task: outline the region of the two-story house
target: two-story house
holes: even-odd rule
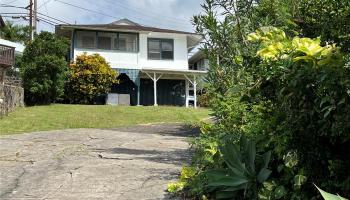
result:
[[[196,88],[199,78],[206,74],[206,71],[195,70],[189,69],[188,54],[202,40],[202,36],[194,33],[144,26],[131,21],[127,19],[123,19],[109,24],[81,25],[60,25],[56,26],[56,33],[70,39],[72,44],[70,54],[71,60],[75,60],[76,56],[85,52],[89,54],[97,53],[104,57],[110,64],[112,68],[119,72],[119,83],[112,88],[112,93],[126,94],[130,94],[130,99],[131,105],[188,105],[193,104],[196,108]]]

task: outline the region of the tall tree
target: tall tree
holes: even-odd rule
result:
[[[56,36],[55,34],[47,32],[42,32],[35,37],[34,41],[28,43],[25,49],[20,66],[21,75],[23,80],[23,85],[25,92],[25,102],[30,105],[39,104],[49,104],[60,99],[64,92],[64,85],[66,78],[68,66],[66,59],[68,51],[69,45],[67,40]]]
[[[30,34],[30,30],[29,26],[14,24],[11,22],[7,21],[5,26],[1,29],[0,30],[0,37],[7,40],[15,42],[25,43],[28,41],[29,41]]]

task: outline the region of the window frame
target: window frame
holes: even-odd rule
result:
[[[126,53],[139,53],[140,47],[139,33],[129,32],[124,32],[106,31],[102,31],[84,30],[76,29],[74,32],[74,48],[84,49],[93,50],[93,49],[96,50],[115,52]],[[128,50],[124,50],[116,49],[115,46],[114,40],[117,39],[117,42],[119,38],[119,34],[128,34],[136,36],[136,49],[132,51]],[[89,48],[79,47],[77,43],[78,43],[78,33],[76,32],[91,32],[95,33],[95,47],[93,48]],[[98,33],[109,33],[116,34],[116,37],[111,37],[111,49],[104,49],[98,48],[98,37],[99,39]],[[119,47],[119,44],[117,44],[117,48]]]
[[[168,38],[147,38],[147,56],[148,60],[158,60],[173,61],[175,56],[174,41],[174,39]],[[158,58],[151,58],[150,55],[150,46],[149,42],[152,41],[159,41],[159,47],[160,57]],[[163,58],[163,53],[162,42],[164,41],[171,42],[172,50],[172,58]]]
[[[97,38],[95,33],[93,37],[94,38],[94,47],[79,47],[78,45],[79,33],[77,32],[81,32],[81,41],[83,37],[91,37],[93,36],[90,36],[84,35],[84,32],[91,32],[89,33],[93,32],[92,33],[95,31],[88,31],[80,30],[76,30],[74,34],[74,46],[77,48],[83,49],[87,49],[91,50],[96,48],[97,46]]]

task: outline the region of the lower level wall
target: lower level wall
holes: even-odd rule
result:
[[[22,87],[14,86],[10,85],[0,84],[0,117],[1,117],[8,114],[8,113],[13,111],[16,107],[20,107],[24,106],[24,91]]]

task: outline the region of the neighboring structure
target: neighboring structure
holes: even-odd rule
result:
[[[202,50],[198,50],[190,57],[189,62],[189,69],[193,70],[208,71],[209,69],[209,61],[205,56]]]
[[[24,92],[22,87],[10,85],[4,83],[6,71],[10,68],[15,64],[16,46],[20,45],[9,41],[0,39],[0,117],[14,110],[15,107],[22,106],[24,105]],[[3,28],[5,24],[0,15],[0,28]],[[24,50],[20,48],[19,51],[23,51]]]
[[[13,66],[14,66],[15,62],[15,57],[19,55],[22,55],[25,47],[22,44],[13,42],[6,40],[0,38],[0,83],[4,83],[6,71]],[[0,14],[0,29],[4,27],[5,23]]]
[[[143,26],[126,19],[123,19],[109,24],[83,25],[60,25],[56,26],[56,33],[70,39],[72,43],[70,56],[73,61],[77,56],[85,52],[89,54],[97,53],[104,57],[114,69],[118,71],[120,84],[113,86],[112,92],[122,94],[130,94],[130,98],[131,105],[189,105],[191,100],[190,89],[192,84],[195,91],[199,78],[207,73],[206,71],[196,70],[190,70],[188,60],[188,52],[194,48],[202,40],[202,36],[197,34],[187,32]],[[193,95],[194,106],[196,107],[196,91]]]

